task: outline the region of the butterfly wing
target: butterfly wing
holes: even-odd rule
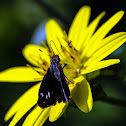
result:
[[[62,81],[61,85],[62,83],[61,87],[62,85],[63,97],[63,102],[64,102],[68,103],[70,99],[69,96],[70,98],[70,92],[67,82],[65,78],[65,76],[63,72],[63,69],[61,68],[60,71],[61,83]],[[59,66],[61,67],[61,65]]]
[[[44,108],[48,107],[52,105],[55,105],[58,100],[59,104],[61,101],[68,103],[70,99],[69,100],[70,93],[69,88],[66,81],[63,71],[60,64],[59,63],[59,68],[58,66],[59,71],[57,72],[58,71],[54,71],[58,73],[59,72],[60,72],[59,76],[58,74],[54,74],[54,72],[52,72],[52,69],[51,71],[49,67],[48,70],[44,77],[39,90],[38,96],[39,96],[37,104],[42,108]]]
[[[38,96],[39,96],[37,104],[42,108],[45,108],[51,106],[51,105],[55,105],[56,104],[56,100],[54,94],[54,89],[55,85],[54,80],[50,71],[50,67],[44,77],[39,90]]]

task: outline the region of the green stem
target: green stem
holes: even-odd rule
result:
[[[44,0],[32,0],[35,1],[39,6],[40,4],[42,8],[45,9],[45,10],[49,15],[57,18],[65,24],[65,26],[69,26],[70,24],[70,23],[65,16],[62,15],[52,7],[47,4],[44,2],[42,1]]]
[[[126,107],[126,100],[122,100],[114,98],[107,96],[106,96],[101,99],[100,100],[107,103],[118,106]]]

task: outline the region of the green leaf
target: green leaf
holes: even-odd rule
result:
[[[98,70],[93,72],[92,72],[88,74],[87,74],[86,78],[88,79],[86,80],[92,80],[98,76],[100,75],[100,70]]]

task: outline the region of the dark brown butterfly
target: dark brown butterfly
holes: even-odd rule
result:
[[[63,102],[68,103],[70,100],[70,92],[67,82],[65,78],[65,76],[63,72],[63,70],[60,63],[60,59],[58,55],[53,55],[51,58],[50,62],[50,66],[47,71],[47,72],[44,77],[41,84],[38,95],[39,97],[37,102],[38,106],[40,106],[42,108],[46,108],[52,105],[55,105],[57,101],[58,103],[59,101],[59,103],[63,101]]]

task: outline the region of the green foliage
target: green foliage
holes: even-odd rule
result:
[[[87,80],[91,81],[92,80],[99,76],[100,74],[100,70],[98,70],[93,72],[92,72],[86,75]]]

